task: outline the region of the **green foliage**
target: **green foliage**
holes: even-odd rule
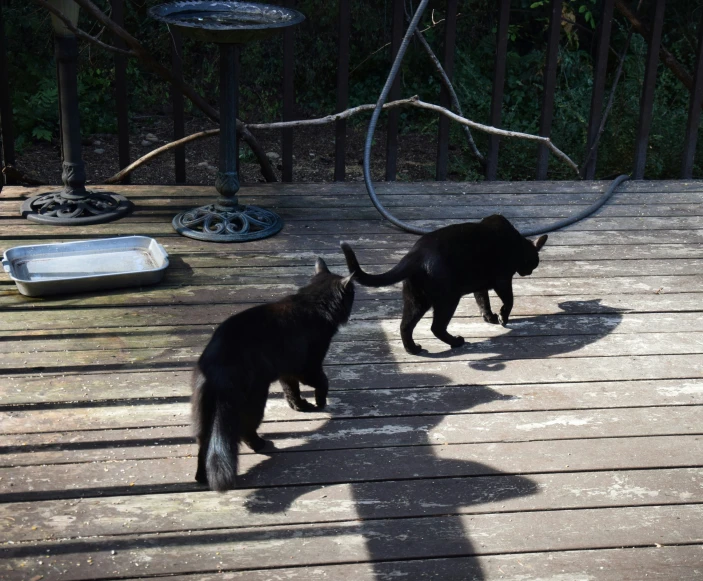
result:
[[[30,2],[14,2],[4,10],[18,147],[30,140],[52,140],[58,137],[57,93],[49,16]],[[592,85],[596,34],[602,3],[595,0],[564,0],[552,140],[578,163],[584,159]],[[540,121],[547,35],[551,3],[547,0],[512,0],[501,126],[537,134]],[[338,3],[319,0],[297,0],[297,9],[306,14],[306,21],[295,30],[295,92],[299,118],[327,114],[336,108],[337,34]],[[454,81],[465,115],[478,122],[488,123],[495,56],[496,5],[493,0],[463,0],[459,6]],[[391,0],[356,0],[352,2],[349,106],[375,102],[390,70]],[[598,175],[605,176],[631,170],[647,46],[640,36],[635,33],[598,154]],[[648,178],[678,176],[690,94],[667,68],[660,65],[646,168]],[[283,49],[280,38],[246,45],[241,56],[240,115],[250,121],[272,121],[281,118]],[[115,132],[114,55],[80,41],[79,84],[81,124],[84,133]],[[687,70],[693,71],[701,11],[699,4],[684,0],[668,0],[663,44]],[[170,113],[170,87],[131,58],[127,70],[130,114],[136,115],[161,115]],[[161,63],[170,64],[172,40],[167,28],[149,18],[146,9],[165,0],[125,0],[125,26]],[[216,107],[219,81],[218,47],[185,39],[182,58],[185,78]],[[439,79],[425,53],[413,42],[400,71],[403,96],[418,94],[424,101],[439,102]],[[535,176],[536,144],[521,140],[503,139],[500,146],[499,179],[531,179]],[[450,158],[451,170],[468,179],[480,179],[480,165],[470,154],[461,130],[453,124],[450,138],[455,152]],[[444,33],[443,19],[447,1],[432,0],[421,25],[430,44],[441,59]],[[400,113],[402,131],[435,134],[437,116],[407,108]],[[611,41],[607,87],[612,83],[617,63],[614,55],[622,50],[630,24],[616,14]],[[549,170],[552,178],[573,178],[572,170],[552,157]],[[99,26],[82,13],[79,27],[97,35]],[[482,153],[487,151],[488,136],[474,130],[474,137]],[[696,160],[696,172],[703,173],[703,144]],[[350,119],[351,125],[366,125],[367,114]],[[642,15],[651,13],[651,0],[642,3]],[[109,0],[94,0],[109,14]],[[187,101],[190,114],[201,115]],[[113,42],[106,33],[101,40]]]

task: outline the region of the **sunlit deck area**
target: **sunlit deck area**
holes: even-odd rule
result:
[[[144,579],[163,576],[187,580],[580,580],[703,580],[703,181],[629,182],[594,216],[550,235],[537,270],[529,278],[516,277],[514,315],[507,329],[482,322],[472,296],[464,298],[448,330],[466,337],[466,346],[451,351],[431,334],[426,316],[414,335],[429,352],[412,357],[403,350],[399,334],[400,288],[358,289],[352,319],[335,338],[325,364],[332,392],[326,413],[299,413],[288,408],[276,384],[259,434],[275,443],[275,452],[259,456],[242,447],[240,489],[219,495],[195,483],[196,447],[190,424],[190,370],[217,325],[234,312],[292,291],[310,278],[318,255],[336,272],[347,274],[338,241],[348,240],[369,272],[381,272],[397,262],[417,238],[382,221],[361,184],[274,184],[243,187],[242,201],[274,209],[286,223],[275,237],[244,244],[214,244],[181,237],[170,226],[175,213],[213,199],[215,190],[206,187],[126,186],[112,188],[135,203],[135,212],[118,222],[88,227],[56,227],[30,223],[18,215],[22,200],[48,188],[5,187],[0,194],[0,251],[21,245],[137,234],[155,237],[169,252],[171,264],[162,283],[155,286],[38,299],[21,296],[9,276],[0,277],[0,524],[2,531],[0,578],[14,580]],[[436,226],[502,213],[519,227],[547,223],[580,210],[600,196],[610,182],[379,183],[378,193],[391,212],[410,223]]]

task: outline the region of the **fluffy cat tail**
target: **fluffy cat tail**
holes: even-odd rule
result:
[[[221,386],[201,376],[196,384],[193,400],[193,409],[195,422],[201,443],[205,434],[209,433],[209,440],[205,454],[205,469],[208,487],[212,490],[222,492],[236,487],[236,480],[238,464],[238,448],[240,429],[240,421],[233,390],[228,385]]]
[[[379,287],[391,285],[402,281],[410,275],[411,265],[406,255],[395,267],[385,273],[375,275],[364,272],[361,267],[352,248],[345,242],[341,242],[340,245],[345,256],[349,272],[354,274],[354,279],[360,284],[371,287]]]

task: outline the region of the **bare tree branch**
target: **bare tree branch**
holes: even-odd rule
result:
[[[97,38],[85,32],[74,26],[70,20],[58,9],[45,0],[31,0],[36,4],[44,8],[62,21],[70,31],[74,33],[78,37],[84,39],[105,49],[116,53],[126,55],[126,56],[137,57],[136,53],[130,50],[125,50],[108,44],[101,41]]]
[[[458,115],[440,106],[417,100],[410,103],[416,107],[431,110],[442,114],[459,123],[480,131],[500,136],[525,139],[539,142],[544,144],[559,158],[573,168],[580,178],[579,168],[566,154],[556,147],[550,139],[546,137],[511,131],[500,129],[474,122]]]
[[[9,178],[18,183],[23,183],[35,186],[44,185],[44,183],[38,179],[18,169],[12,165],[5,165],[2,169],[2,174],[6,175]]]
[[[545,144],[555,155],[573,168],[579,174],[578,166],[564,153],[555,146],[549,138],[545,137],[500,129],[474,122],[456,114],[443,107],[420,101],[417,95],[409,98],[390,102],[383,105],[383,110],[403,106],[411,106],[431,110],[444,115],[461,124],[481,131],[506,137],[521,138],[540,142]],[[344,119],[365,111],[371,111],[377,106],[374,104],[365,104],[320,118],[313,119],[259,124],[247,124],[244,128],[255,128],[261,130],[277,130],[296,127],[327,124],[332,123],[340,119]],[[117,183],[142,164],[171,149],[195,140],[212,136],[219,134],[220,129],[213,129],[193,134],[177,141],[166,144],[148,153],[105,181],[105,183]]]
[[[115,35],[122,39],[134,54],[143,64],[183,93],[197,107],[211,119],[219,124],[219,113],[192,87],[179,78],[174,76],[171,71],[160,63],[130,34],[124,29],[115,23],[90,0],[74,0],[78,5]],[[237,130],[256,156],[261,168],[262,174],[267,181],[277,181],[276,176],[262,147],[251,133],[245,127],[242,121],[237,118]]]
[[[247,128],[262,130],[278,129],[277,130],[302,126],[317,125],[322,125],[332,123],[338,120],[345,119],[359,113],[366,111],[374,111],[376,104],[364,104],[341,112],[314,119],[280,122],[257,124],[246,124]],[[417,96],[390,102],[383,105],[383,110],[406,105],[411,105],[419,100]]]
[[[659,56],[661,60],[683,84],[687,87],[689,91],[693,91],[693,79],[690,74],[662,44],[660,47]],[[634,30],[644,37],[647,42],[650,42],[651,33],[649,30],[629,8],[623,0],[615,0],[615,4],[618,9],[627,19],[631,24]]]
[[[596,137],[593,144],[587,154],[585,160],[581,163],[582,172],[585,172],[586,167],[590,161],[596,150],[601,137],[604,131],[605,124],[612,108],[615,94],[623,68],[625,58],[629,49],[630,42],[632,37],[633,31],[632,26],[628,33],[625,45],[621,54],[617,70],[613,82],[607,105],[602,117]]]
[[[105,184],[115,184],[120,182],[129,174],[140,166],[155,158],[169,150],[193,141],[220,134],[219,128],[199,132],[169,143],[153,150],[130,164],[111,177],[105,180]]]
[[[415,34],[435,67],[440,76],[441,81],[450,95],[452,103],[458,114],[463,117],[463,113],[457,95],[449,78],[441,64],[421,32],[417,28]],[[474,141],[469,127],[464,125],[463,127],[467,141],[471,150],[482,166],[485,169],[487,163],[485,158],[478,149]]]

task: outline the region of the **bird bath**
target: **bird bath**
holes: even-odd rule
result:
[[[173,220],[174,229],[181,234],[195,239],[220,242],[229,242],[255,240],[274,235],[282,228],[283,223],[280,217],[271,211],[255,206],[240,205],[236,194],[240,187],[237,169],[237,145],[238,83],[236,68],[240,46],[246,43],[267,38],[304,20],[304,16],[295,10],[269,5],[248,2],[185,0],[156,6],[149,10],[150,16],[177,30],[183,35],[199,41],[219,43],[220,55],[220,129],[219,166],[215,186],[221,197],[215,203],[180,213]]]

